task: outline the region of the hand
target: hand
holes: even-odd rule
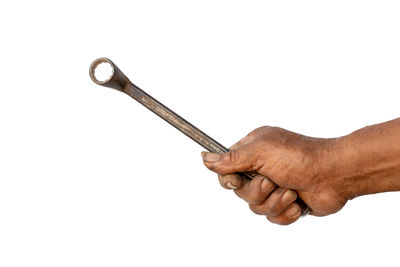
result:
[[[339,183],[329,174],[335,161],[331,148],[336,139],[323,139],[306,137],[280,128],[272,127],[262,127],[253,131],[233,146],[229,152],[224,154],[217,154],[206,152],[202,152],[204,163],[209,169],[219,174],[218,178],[222,186],[227,189],[233,189],[238,196],[248,202],[251,210],[256,214],[265,215],[271,222],[284,225],[295,222],[301,215],[301,208],[295,201],[298,196],[310,207],[312,215],[323,216],[337,212],[344,206],[347,200]],[[252,180],[242,179],[236,172],[258,171],[259,175]]]

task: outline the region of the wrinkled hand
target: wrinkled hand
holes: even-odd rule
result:
[[[311,215],[322,216],[337,212],[344,206],[347,200],[341,194],[338,186],[329,172],[334,162],[331,146],[335,139],[323,139],[307,137],[280,128],[264,126],[253,131],[233,146],[229,152],[224,154],[217,154],[206,152],[202,152],[205,166],[218,174],[219,181],[224,188],[233,190],[241,198],[248,202],[251,210],[256,214],[265,215],[271,222],[283,225],[291,224],[301,216],[301,208],[295,201],[299,197],[311,208]],[[252,180],[242,179],[236,172],[258,171],[259,175]]]

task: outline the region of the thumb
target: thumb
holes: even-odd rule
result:
[[[256,170],[259,166],[256,165],[257,159],[257,154],[254,146],[250,143],[238,148],[222,154],[206,152],[201,152],[203,159],[204,163],[206,167],[215,172],[221,174],[229,174],[239,172],[251,171]]]

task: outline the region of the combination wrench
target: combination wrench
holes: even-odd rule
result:
[[[161,103],[141,89],[131,82],[109,58],[99,58],[92,63],[89,70],[89,74],[91,78],[96,84],[107,87],[112,88],[125,93],[130,96],[177,129],[207,150],[214,153],[225,153],[229,152],[229,149],[225,147],[206,134],[173,111]],[[102,81],[102,80],[97,79],[95,71],[100,64],[108,64],[111,68],[112,73],[110,77]],[[257,171],[247,172],[239,173],[243,178],[252,179],[257,175]],[[306,204],[298,197],[297,201],[302,208],[304,215],[310,212],[310,210]]]

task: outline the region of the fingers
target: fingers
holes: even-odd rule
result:
[[[262,150],[263,143],[257,142],[257,131],[253,132],[232,146],[229,152],[220,154],[207,152],[202,152],[203,161],[206,167],[219,174],[218,177],[221,186],[227,189],[233,189],[238,196],[248,202],[251,210],[255,213],[261,215],[265,215],[267,219],[274,223],[284,225],[290,224],[296,221],[301,215],[301,208],[299,204],[295,202],[297,198],[297,194],[295,191],[281,188],[276,189],[276,185],[270,180],[262,175],[258,175],[251,180],[241,178],[237,172],[248,172],[258,170],[262,167]]]
[[[301,215],[301,210],[300,206],[296,203],[292,203],[285,211],[280,214],[276,216],[267,216],[267,218],[270,222],[281,225],[287,225],[293,223],[299,219]]]
[[[250,204],[259,204],[263,202],[270,194],[276,186],[274,183],[267,178],[261,175],[256,175],[252,180],[244,179],[242,181],[243,185],[234,191],[238,196]]]
[[[257,169],[260,167],[258,163],[258,152],[257,154],[258,146],[254,143],[248,143],[243,145],[236,149],[230,150],[229,152],[220,154],[216,153],[205,152],[201,152],[205,166],[211,170],[220,174],[227,174],[246,171],[252,171]]]
[[[261,215],[272,216],[276,216],[282,213],[295,201],[297,197],[297,193],[294,191],[281,188],[278,188],[263,202],[259,204],[250,204],[249,206],[252,211],[257,214]]]
[[[276,185],[267,178],[261,175],[258,175],[251,180],[241,178],[239,174],[230,174],[226,175],[220,175],[218,176],[221,186],[227,189],[233,189],[237,195],[248,203],[251,210],[258,215],[265,215],[268,220],[276,224],[287,225],[296,221],[301,215],[301,208],[299,204],[295,202],[297,198],[297,194],[296,191],[288,189],[280,188],[275,189]]]
[[[261,175],[257,175],[251,180],[243,178],[238,174],[229,174],[227,175],[219,175],[218,178],[221,185],[223,187],[226,189],[234,189],[234,192],[241,198],[247,202],[254,205],[262,203],[271,193],[275,189],[276,185],[267,178]]]
[[[224,187],[226,189],[236,189],[240,188],[243,184],[244,180],[241,178],[239,174],[230,174],[226,175],[218,175],[219,182],[223,188]]]

